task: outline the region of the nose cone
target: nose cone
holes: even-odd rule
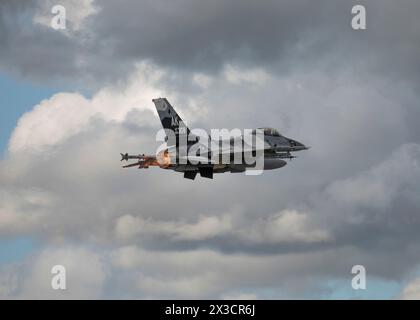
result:
[[[290,145],[293,149],[294,151],[307,150],[311,147],[309,147],[305,146],[304,144],[300,142],[295,140],[289,139]]]

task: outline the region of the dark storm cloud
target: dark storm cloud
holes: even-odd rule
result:
[[[276,73],[283,73],[298,69],[325,69],[328,73],[349,65],[357,71],[370,70],[397,79],[418,79],[420,64],[417,58],[420,54],[419,23],[417,17],[420,4],[414,1],[370,1],[366,3],[368,30],[356,32],[350,26],[352,6],[358,1],[274,1],[270,0],[260,1],[193,1],[187,0],[161,1],[98,1],[93,4],[101,10],[87,18],[81,30],[72,30],[70,37],[43,25],[30,25],[34,4],[28,9],[15,5],[2,5],[2,17],[7,15],[9,19],[2,19],[2,54],[1,67],[35,79],[81,79],[94,83],[124,78],[138,61],[151,60],[158,64],[184,71],[216,72],[226,63],[264,66]],[[39,11],[39,5],[37,13],[50,18],[49,10]]]
[[[0,56],[2,57],[6,56],[7,46],[11,44],[14,37],[16,31],[19,30],[19,22],[16,18],[20,16],[24,12],[28,12],[26,11],[34,8],[30,6],[31,1],[9,1],[5,0],[0,2],[0,41],[2,48],[0,52]]]
[[[134,4],[129,1],[118,2],[108,1],[95,21],[94,27],[100,38],[114,46],[117,56],[130,59],[137,59],[141,57],[151,58],[158,63],[185,68],[190,70],[201,69],[207,70],[217,68],[230,59],[242,59],[269,64],[279,61],[287,53],[295,49],[297,42],[305,37],[305,32],[325,20],[330,10],[326,8],[327,13],[321,5],[315,5],[310,1],[264,1],[260,2],[250,1],[192,1],[178,0],[176,1],[146,1]],[[127,21],[136,21],[136,23],[127,23]]]

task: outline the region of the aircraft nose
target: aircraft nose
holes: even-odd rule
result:
[[[290,140],[290,142],[291,146],[295,148],[297,150],[307,150],[311,147],[309,147],[298,141],[294,140]]]

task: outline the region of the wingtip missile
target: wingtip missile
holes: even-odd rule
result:
[[[122,158],[121,157],[121,162],[125,160],[126,161],[128,161],[128,153],[125,154],[121,153],[120,154]]]

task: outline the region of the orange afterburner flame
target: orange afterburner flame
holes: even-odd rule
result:
[[[159,152],[156,157],[157,163],[158,166],[162,168],[168,168],[172,165],[171,160],[168,150],[166,148],[166,150]]]

